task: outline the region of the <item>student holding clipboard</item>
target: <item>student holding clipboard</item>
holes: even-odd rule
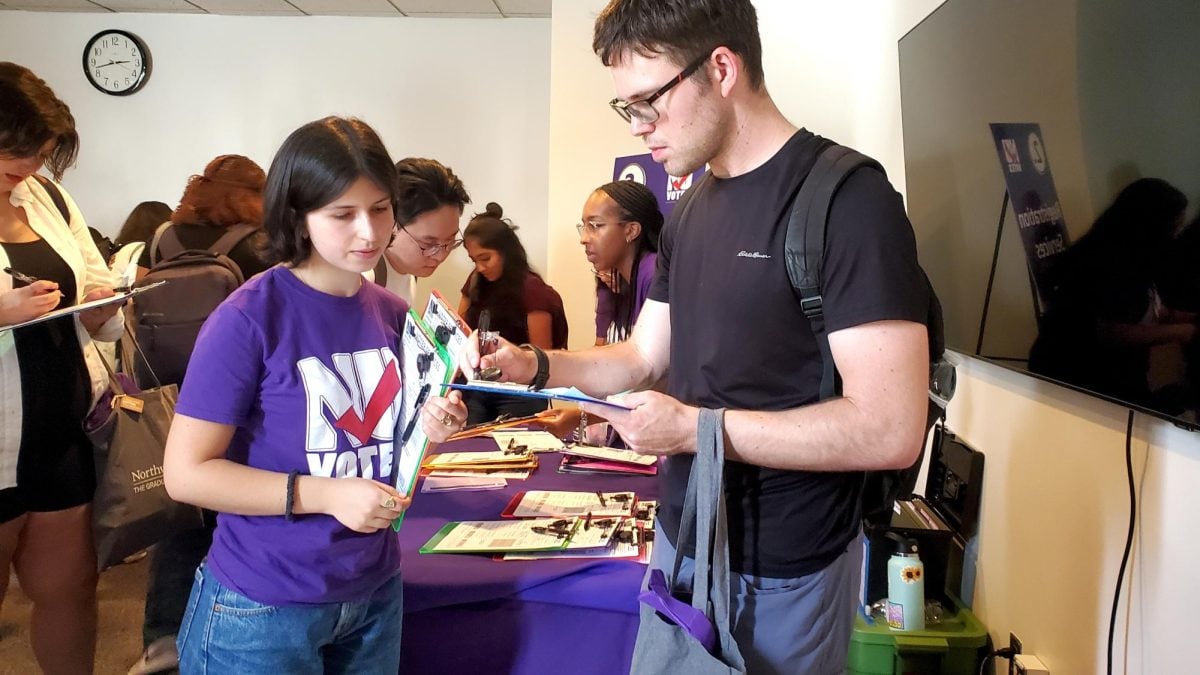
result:
[[[410,502],[388,482],[398,445],[396,431],[402,409],[401,333],[408,307],[402,299],[363,279],[393,237],[396,170],[377,134],[360,120],[331,117],[304,125],[285,140],[269,169],[264,199],[264,221],[273,267],[240,286],[207,320],[192,355],[166,449],[164,478],[171,497],[219,512],[210,555],[198,570],[178,639],[181,672],[307,673],[312,672],[395,673],[399,666],[402,609],[399,542],[390,526]],[[465,418],[465,408],[444,403],[424,426],[433,442],[444,440]]]
[[[31,644],[40,668],[47,672],[91,672],[94,662],[96,626],[96,561],[91,529],[91,504],[96,485],[91,445],[83,431],[82,421],[109,382],[92,340],[113,341],[121,335],[122,320],[118,303],[0,332],[0,604],[5,596],[11,565],[32,605]],[[0,275],[0,328],[23,323],[56,310],[113,295],[114,280],[73,200],[60,186],[35,174],[45,166],[57,181],[75,160],[80,142],[70,110],[38,76],[20,65],[0,61],[0,227],[0,267],[12,270]]]

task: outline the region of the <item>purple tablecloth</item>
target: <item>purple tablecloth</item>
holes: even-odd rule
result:
[[[401,529],[404,586],[403,673],[536,673],[559,672],[610,674],[628,672],[638,617],[637,593],[646,567],[633,561],[555,560],[501,562],[475,555],[421,555],[417,550],[450,520],[495,520],[516,493],[528,490],[635,491],[641,499],[655,499],[657,480],[651,477],[582,476],[557,474],[560,454],[541,454],[539,469],[526,481],[511,481],[505,490],[432,494],[416,493]],[[492,439],[472,439],[442,446],[437,452],[494,449]]]

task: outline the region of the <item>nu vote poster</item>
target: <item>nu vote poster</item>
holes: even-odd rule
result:
[[[702,168],[690,174],[680,177],[669,175],[661,165],[653,161],[650,153],[638,155],[618,157],[614,161],[613,181],[630,180],[646,185],[655,195],[664,216],[669,215],[686,190],[702,177],[706,169]]]
[[[1058,257],[1071,244],[1055,186],[1040,125],[1033,123],[991,123],[991,128],[1007,189],[1027,261],[1040,297],[1044,300],[1046,292],[1053,287],[1052,270]]]

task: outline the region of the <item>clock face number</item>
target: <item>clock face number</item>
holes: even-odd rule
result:
[[[131,93],[141,85],[146,74],[144,48],[136,38],[120,32],[109,32],[98,35],[92,39],[85,54],[84,68],[89,79],[95,87],[106,93],[115,94]]]

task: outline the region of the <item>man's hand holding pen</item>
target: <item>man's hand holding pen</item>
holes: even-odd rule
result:
[[[531,383],[537,373],[537,358],[532,352],[521,349],[501,337],[489,335],[486,349],[481,330],[476,330],[470,335],[461,358],[464,365],[464,370],[478,372],[491,368],[499,369],[495,380],[526,384]]]

